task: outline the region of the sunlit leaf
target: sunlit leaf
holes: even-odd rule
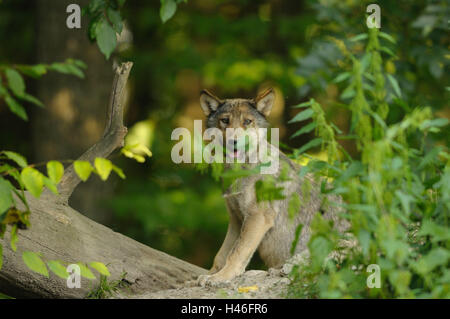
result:
[[[25,157],[15,152],[9,151],[2,151],[1,153],[3,154],[9,159],[13,161],[21,167],[23,168],[27,166],[28,164]]]
[[[36,252],[26,251],[22,253],[22,258],[28,268],[46,277],[49,277],[49,274],[47,268],[45,264]]]
[[[56,161],[49,161],[46,166],[47,166],[47,172],[49,177],[54,183],[58,184],[60,181],[64,173],[64,167],[60,162]]]
[[[89,265],[96,270],[102,275],[106,276],[110,276],[110,273],[108,269],[103,263],[99,262],[91,262]]]
[[[69,275],[65,267],[57,260],[50,260],[52,261],[48,261],[47,264],[49,268],[54,274],[63,279],[67,279],[69,276]]]
[[[35,169],[31,167],[26,167],[22,170],[21,174],[21,178],[23,182],[26,189],[34,196],[38,198],[40,195],[42,191],[44,184],[43,176],[40,172]]]
[[[120,178],[125,179],[126,177],[122,169],[114,165],[113,164],[112,168]]]
[[[45,187],[47,187],[52,193],[57,194],[58,194],[57,186],[56,186],[55,182],[48,178],[44,176],[43,175],[43,180]]]
[[[79,262],[79,263],[76,264],[80,267],[80,271],[81,275],[82,276],[88,279],[96,279],[96,278],[90,269],[84,264]]]
[[[17,250],[18,232],[18,228],[17,224],[14,224],[11,229],[10,236],[10,244],[11,248],[14,252]]]
[[[0,177],[0,216],[4,214],[13,204],[12,191],[14,188],[9,181],[4,179],[5,178]]]
[[[87,161],[82,161],[78,160],[74,162],[74,169],[76,173],[81,180],[85,182],[89,177],[93,170],[94,170],[91,164]]]
[[[103,181],[107,180],[108,177],[110,173],[113,168],[113,164],[108,159],[102,158],[96,158],[94,162],[94,165],[96,169],[98,174]]]

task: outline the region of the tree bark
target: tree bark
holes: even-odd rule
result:
[[[49,278],[32,271],[26,266],[21,257],[23,251],[40,252],[44,261],[55,260],[70,263],[99,261],[107,265],[111,275],[107,280],[118,280],[125,273],[126,287],[121,289],[120,294],[130,296],[172,288],[207,272],[205,270],[146,246],[91,220],[68,206],[68,201],[72,193],[80,181],[71,166],[66,169],[58,188],[58,196],[45,190],[38,200],[26,192],[26,198],[31,211],[30,218],[31,228],[19,231],[18,248],[15,253],[9,246],[10,232],[6,233],[5,238],[0,240],[3,247],[3,266],[0,272],[0,292],[15,297],[74,298],[82,298],[98,284],[98,280],[82,279],[81,288],[68,288],[66,280],[60,278],[50,272]],[[128,62],[117,68],[112,90],[104,136],[78,159],[93,162],[96,157],[106,157],[123,144],[126,129],[123,125],[123,92],[132,64]],[[24,211],[25,206],[21,204],[17,208]]]

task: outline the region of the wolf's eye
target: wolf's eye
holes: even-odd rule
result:
[[[227,118],[223,118],[222,117],[221,122],[225,124],[229,124],[229,119]]]
[[[244,125],[248,125],[252,123],[252,120],[248,119],[245,119],[244,121]]]

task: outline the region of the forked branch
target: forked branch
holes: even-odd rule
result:
[[[123,124],[124,93],[129,74],[133,64],[132,62],[125,62],[116,68],[108,109],[107,118],[104,132],[102,138],[82,155],[77,160],[89,161],[92,165],[96,157],[107,157],[116,149],[123,146],[124,142],[124,138],[127,132],[127,128]],[[72,164],[67,168],[58,188],[60,200],[66,203],[77,186],[81,181],[77,175]]]

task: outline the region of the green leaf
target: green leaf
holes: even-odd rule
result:
[[[50,179],[44,176],[43,177],[43,181],[45,186],[51,191],[55,194],[58,194],[58,190],[56,184]]]
[[[406,213],[408,217],[410,213],[410,203],[411,203],[415,202],[415,198],[410,195],[405,193],[400,190],[396,190],[395,193],[399,200],[405,213]]]
[[[369,232],[367,230],[363,229],[361,229],[358,234],[358,238],[363,254],[367,257],[369,253],[370,243],[371,236]]]
[[[292,123],[302,121],[311,118],[311,117],[314,113],[313,109],[309,108],[297,114],[296,115],[293,119],[292,119],[287,123]]]
[[[396,290],[400,295],[405,293],[409,290],[409,286],[411,279],[412,276],[410,272],[406,270],[395,270],[389,273],[389,280],[395,288]]]
[[[383,38],[389,41],[394,44],[396,44],[396,40],[390,35],[384,32],[379,32],[378,35]]]
[[[12,195],[11,193],[14,188],[9,181],[4,179],[5,178],[0,177],[0,216],[4,214],[13,204],[13,200]]]
[[[9,151],[2,151],[1,153],[3,154],[9,159],[13,161],[21,167],[23,168],[27,166],[28,166],[27,160],[21,155],[15,152]]]
[[[11,111],[12,112],[21,118],[26,121],[28,120],[28,117],[25,110],[21,104],[20,104],[13,98],[9,95],[8,94],[5,98],[5,102],[6,102],[8,106]]]
[[[299,224],[296,228],[294,240],[293,240],[290,252],[292,256],[293,255],[294,255],[298,242],[303,226],[303,224]]]
[[[315,129],[316,127],[316,123],[314,122],[312,122],[307,125],[303,127],[295,133],[290,137],[291,139],[306,133],[308,133]]]
[[[112,168],[120,178],[125,179],[126,177],[122,169],[114,165],[113,164]]]
[[[21,71],[22,73],[26,75],[34,78],[38,78],[47,73],[47,67],[43,64],[39,64],[35,65],[21,65],[17,66],[17,69]]]
[[[160,15],[162,22],[164,23],[167,21],[175,14],[177,6],[176,2],[173,0],[161,0],[161,4]]]
[[[349,41],[354,42],[355,42],[367,39],[368,38],[368,34],[366,33],[361,33],[363,34],[359,34],[349,39]]]
[[[45,264],[36,252],[26,251],[22,253],[22,258],[28,268],[46,277],[49,277],[49,274]]]
[[[322,236],[319,236],[310,241],[308,245],[310,250],[311,256],[312,266],[316,269],[320,269],[323,263],[325,258],[331,253],[332,249],[332,243],[326,238]]]
[[[17,96],[22,96],[25,92],[25,83],[20,73],[15,70],[10,68],[6,68],[5,73],[8,83],[9,87],[13,93]]]
[[[311,103],[311,99],[310,101],[304,102],[294,106],[291,108],[303,108],[311,105],[312,101]]]
[[[119,11],[113,10],[112,8],[108,8],[107,13],[109,19],[112,24],[115,31],[119,34],[121,34],[123,28],[123,24],[121,16]]]
[[[91,261],[90,266],[96,270],[102,275],[107,276],[107,277],[110,276],[110,273],[106,266],[103,263],[99,262],[92,262]]]
[[[84,264],[80,262],[76,264],[80,267],[80,272],[81,276],[82,276],[88,279],[96,279],[96,278],[90,269]]]
[[[54,274],[63,279],[67,279],[69,276],[69,275],[65,267],[57,260],[50,260],[52,261],[48,261],[47,264],[49,268]]]
[[[15,252],[17,249],[17,244],[16,246],[18,239],[18,234],[17,230],[18,228],[17,224],[14,224],[11,229],[10,236],[10,241],[11,249]]]
[[[105,8],[106,4],[105,0],[93,0],[89,2],[88,8],[88,12],[92,14],[102,11]]]
[[[446,265],[450,257],[450,252],[443,248],[439,247],[432,250],[426,255],[419,259],[415,265],[416,270],[423,275],[428,273],[438,266],[442,265]]]
[[[304,145],[300,148],[298,149],[297,153],[300,154],[301,154],[309,149],[313,147],[315,147],[321,144],[322,142],[322,138],[315,138]]]
[[[295,216],[299,211],[301,207],[301,202],[300,197],[298,193],[294,192],[292,194],[288,204],[288,215],[290,219],[293,219]]]
[[[255,184],[255,190],[257,202],[266,201],[280,200],[286,198],[283,194],[284,187],[278,187],[275,182],[274,180],[268,179],[264,179],[262,180],[258,180]]]
[[[83,61],[76,59],[69,59],[71,58],[67,59],[67,61],[71,63],[80,68],[86,69],[87,67],[86,63],[83,62]]]
[[[74,75],[80,78],[84,78],[84,74],[82,70],[76,65],[67,61],[65,63],[61,63],[59,62],[51,64],[49,68],[51,70],[66,74]]]
[[[347,79],[351,76],[351,73],[349,72],[345,72],[340,74],[331,82],[336,83],[338,83],[343,81]]]
[[[447,227],[438,224],[428,219],[423,221],[421,228],[417,235],[420,236],[430,236],[432,242],[446,241],[450,241],[450,232]]]
[[[399,85],[397,81],[392,75],[388,74],[387,73],[387,77],[392,86],[397,97],[401,98],[401,91]]]
[[[44,177],[40,172],[35,169],[31,167],[26,167],[22,170],[21,174],[21,178],[23,182],[25,187],[31,194],[37,198],[39,197],[42,191],[44,184]]]
[[[58,184],[60,181],[64,173],[64,167],[60,162],[56,161],[49,161],[46,166],[47,166],[47,173],[49,177],[54,183]]]
[[[91,164],[87,161],[80,161],[78,160],[74,162],[74,168],[76,173],[79,177],[81,180],[85,182],[89,177],[93,170],[93,168]]]
[[[345,89],[344,90],[340,96],[341,99],[349,99],[355,96],[356,95],[356,91],[354,89],[352,84]]]
[[[420,125],[420,129],[423,130],[430,129],[428,128],[435,127],[443,127],[447,125],[448,125],[449,121],[447,118],[438,118],[430,120],[426,120]]]
[[[100,50],[105,56],[107,60],[116,48],[116,33],[106,19],[101,19],[97,25],[95,31],[97,43]]]
[[[390,49],[386,47],[380,47],[380,51],[384,52],[390,56],[394,58],[397,58],[397,55]]]
[[[113,168],[113,164],[108,159],[102,158],[96,158],[94,162],[94,165],[96,169],[98,174],[103,181],[107,180],[108,177],[110,173]]]
[[[20,99],[34,104],[40,107],[44,107],[44,105],[40,100],[33,96],[29,94],[25,93],[24,95],[20,97]]]

